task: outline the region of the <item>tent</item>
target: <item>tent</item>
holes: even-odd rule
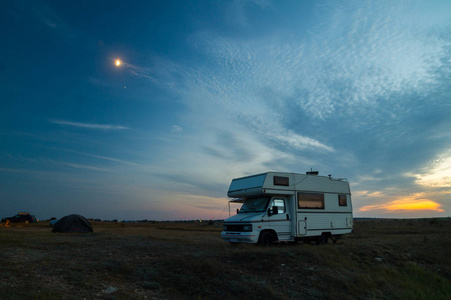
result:
[[[54,226],[52,232],[63,232],[61,233],[68,232],[93,232],[93,229],[91,223],[84,217],[80,215],[74,214],[72,214],[64,217],[54,224]]]

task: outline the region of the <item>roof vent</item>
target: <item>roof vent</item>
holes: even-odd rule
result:
[[[307,175],[315,175],[315,176],[319,174],[319,171],[313,171],[311,167],[311,170],[306,172]]]

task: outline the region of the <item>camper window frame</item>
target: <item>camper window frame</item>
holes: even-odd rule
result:
[[[278,214],[286,213],[286,203],[284,198],[273,198],[271,205],[271,207],[273,207],[277,206],[278,208]],[[276,201],[278,201],[280,204],[279,200],[283,204],[282,206],[278,205],[276,205]],[[283,209],[283,210],[281,209],[282,207]]]
[[[324,194],[322,193],[312,193],[298,192],[297,195],[298,209],[320,209],[324,210],[325,208]],[[318,205],[314,206],[302,206],[300,201],[308,203],[318,203]]]
[[[289,186],[289,177],[283,176],[274,176],[273,179],[273,184],[276,186]]]
[[[338,202],[339,206],[344,207],[348,206],[347,205],[347,196],[345,195],[338,195]]]

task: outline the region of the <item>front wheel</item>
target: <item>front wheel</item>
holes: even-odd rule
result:
[[[264,246],[269,246],[273,244],[275,240],[273,234],[267,231],[260,233],[260,236],[258,244]]]

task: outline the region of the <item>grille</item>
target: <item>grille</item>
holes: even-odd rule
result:
[[[237,224],[224,224],[224,231],[252,231],[252,225],[248,224],[239,225]]]

